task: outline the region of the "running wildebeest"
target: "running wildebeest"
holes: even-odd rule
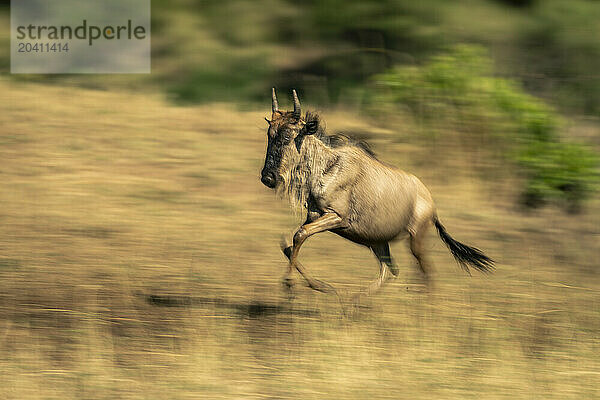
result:
[[[300,103],[295,89],[293,93],[294,111],[280,111],[274,88],[272,94],[272,118],[268,120],[268,142],[265,161],[261,176],[262,183],[272,189],[276,188],[288,197],[293,204],[304,206],[307,212],[306,221],[294,232],[292,245],[282,244],[282,250],[290,262],[284,282],[290,290],[294,283],[292,276],[294,268],[306,279],[309,287],[322,292],[336,291],[328,284],[311,277],[297,260],[300,248],[307,238],[319,232],[330,231],[371,249],[379,261],[380,270],[378,278],[368,286],[367,293],[372,293],[381,287],[388,277],[388,269],[395,277],[400,272],[390,256],[389,241],[409,238],[411,250],[428,284],[430,267],[423,244],[426,233],[431,224],[435,225],[439,235],[461,267],[468,273],[471,266],[483,272],[490,272],[493,268],[493,261],[479,250],[456,241],[447,232],[438,217],[430,192],[417,177],[379,161],[367,145],[341,135],[327,135],[317,113],[308,112],[302,117]]]

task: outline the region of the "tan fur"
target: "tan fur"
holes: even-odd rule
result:
[[[415,234],[418,226],[424,221],[431,219],[434,211],[434,205],[429,191],[415,176],[384,164],[365,153],[360,147],[350,144],[336,148],[329,148],[316,136],[306,136],[299,153],[293,144],[286,148],[279,173],[283,178],[280,190],[286,194],[292,206],[301,205],[308,208],[307,200],[310,193],[319,211],[330,210],[336,212],[344,221],[344,226],[336,232],[365,244],[371,244],[390,241],[401,235]],[[325,174],[324,172],[333,162],[337,163]],[[308,218],[315,219],[316,214]]]

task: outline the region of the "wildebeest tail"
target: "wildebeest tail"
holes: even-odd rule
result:
[[[491,273],[494,269],[494,261],[477,248],[466,245],[453,239],[435,215],[434,218],[434,223],[439,235],[450,251],[455,259],[466,272],[470,274],[469,265],[484,273]]]

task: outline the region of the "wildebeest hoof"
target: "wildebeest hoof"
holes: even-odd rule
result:
[[[291,258],[292,246],[285,235],[282,235],[280,242],[281,249],[284,254],[289,260],[290,256]]]
[[[282,280],[282,284],[286,290],[292,290],[296,284],[296,280],[292,277],[286,277]]]

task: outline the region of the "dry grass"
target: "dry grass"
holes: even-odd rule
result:
[[[279,236],[301,221],[257,180],[265,146],[263,112],[240,112],[228,105],[181,108],[169,106],[158,96],[58,88],[0,81],[0,89],[5,95],[0,107],[0,222],[0,399],[137,399],[392,398],[576,399],[600,397],[600,284],[596,270],[599,251],[599,206],[596,200],[586,214],[572,217],[550,208],[528,215],[513,209],[511,183],[482,182],[463,160],[461,169],[449,171],[446,163],[423,162],[434,157],[401,134],[372,129],[364,121],[345,113],[324,113],[330,129],[367,130],[373,146],[383,159],[418,173],[433,191],[444,224],[455,238],[479,246],[499,262],[496,275],[466,277],[454,264],[445,247],[432,235],[428,246],[437,267],[435,292],[427,294],[412,290],[414,268],[403,243],[392,248],[403,270],[401,277],[350,315],[344,315],[336,299],[301,288],[293,304],[287,304],[278,284],[286,265],[278,247]],[[313,274],[351,293],[376,275],[375,259],[364,249],[327,233],[307,242],[301,257]]]

